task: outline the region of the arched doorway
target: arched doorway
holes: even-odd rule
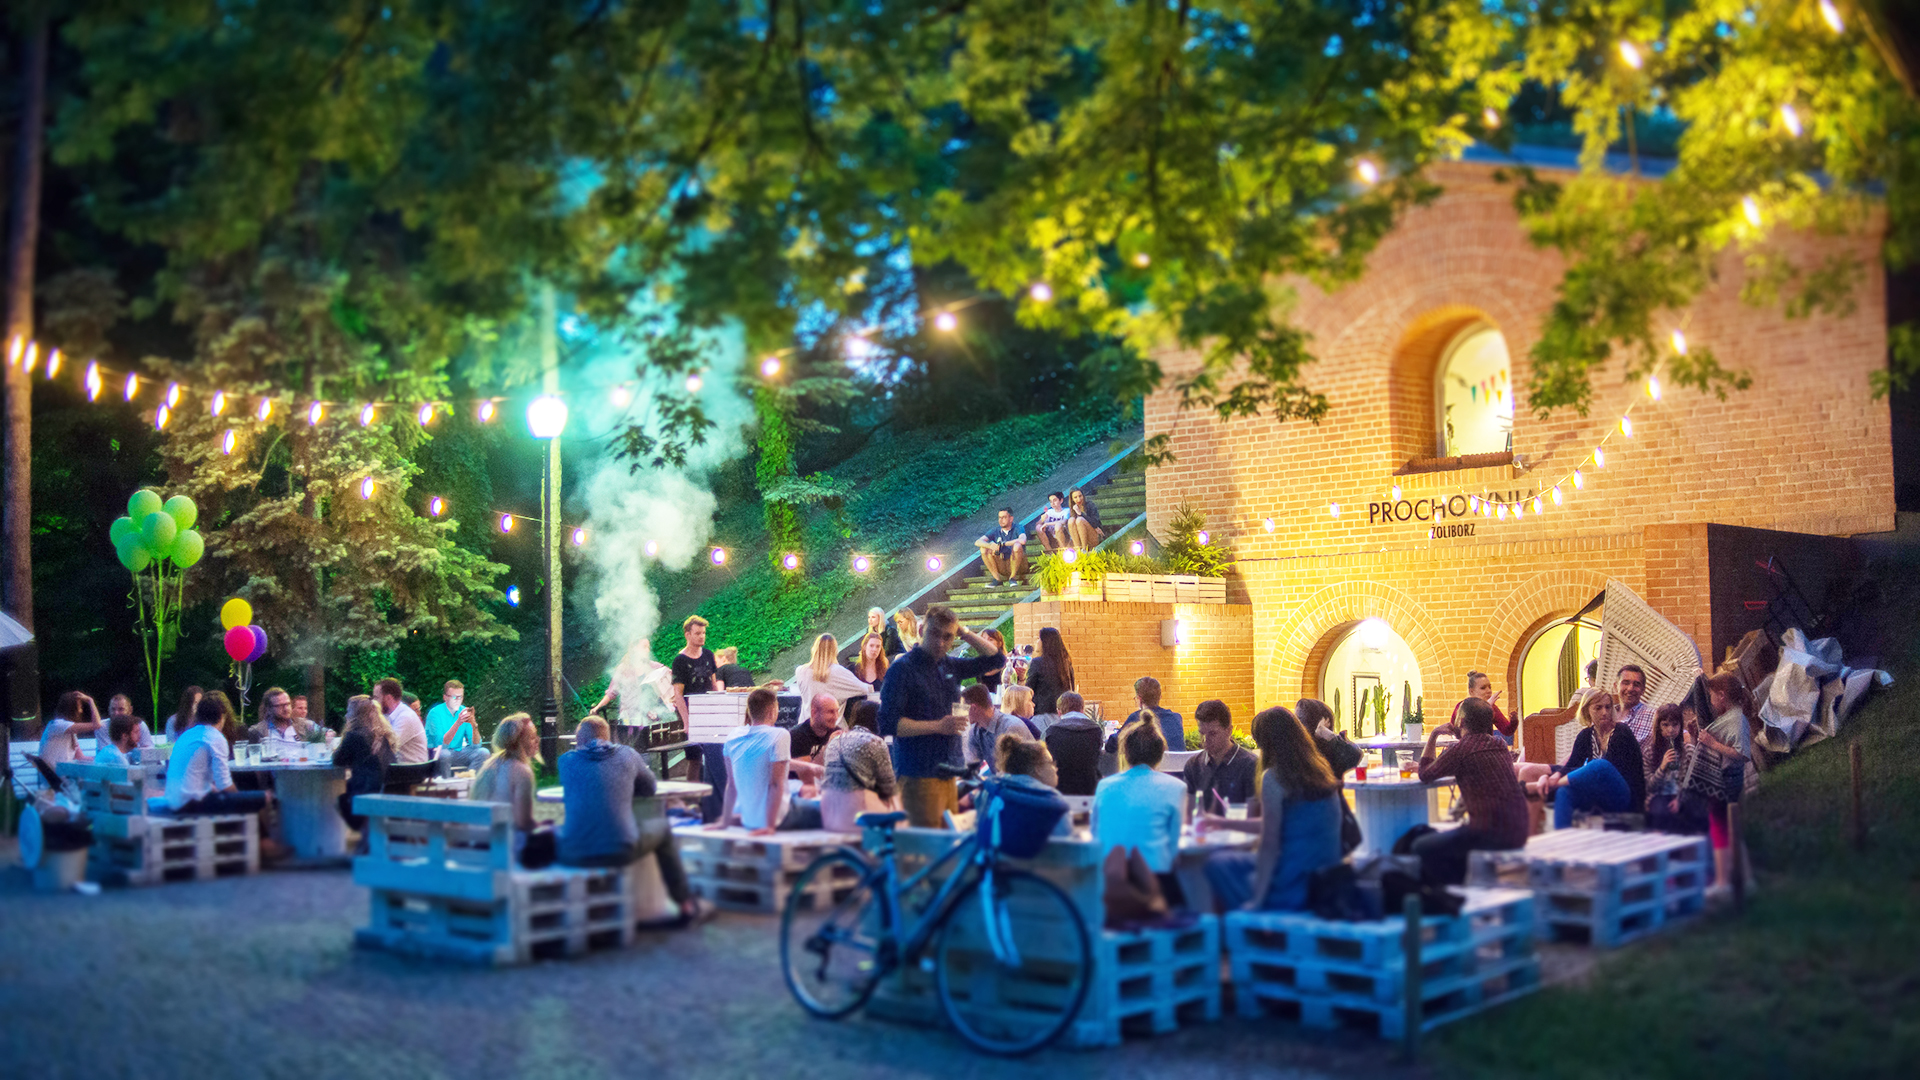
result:
[[[1540,629],[1525,645],[1520,666],[1521,678],[1513,713],[1516,718],[1545,709],[1557,709],[1565,705],[1575,689],[1585,685],[1584,670],[1586,663],[1598,656],[1601,637],[1600,625],[1581,618],[1572,622],[1557,620]]]
[[[1403,638],[1382,618],[1367,618],[1335,632],[1341,635],[1326,655],[1319,682],[1321,699],[1336,708],[1336,725],[1358,739],[1383,733],[1375,704],[1384,694],[1386,703],[1384,731],[1399,733],[1403,715],[1423,695],[1421,665]]]
[[[1513,425],[1513,397],[1510,379],[1510,359],[1504,336],[1491,325],[1477,323],[1462,331],[1450,344],[1438,368],[1435,377],[1436,423],[1442,457],[1510,451]]]

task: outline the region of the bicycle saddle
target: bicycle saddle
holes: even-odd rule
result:
[[[864,813],[858,816],[855,821],[856,825],[862,828],[875,828],[890,829],[898,823],[907,819],[909,815],[903,812],[896,811],[883,813],[875,812]]]

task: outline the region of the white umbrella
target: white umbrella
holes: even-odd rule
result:
[[[0,613],[0,649],[10,648],[30,643],[34,640],[34,634],[10,616]]]

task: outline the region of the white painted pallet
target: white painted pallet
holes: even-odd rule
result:
[[[89,854],[89,875],[93,880],[138,885],[201,880],[258,873],[259,865],[258,819],[254,814],[176,817],[141,814],[100,816],[91,819],[96,841]]]
[[[799,874],[822,854],[856,841],[857,836],[820,830],[793,831],[755,838],[743,829],[708,830],[696,825],[675,830],[676,840],[692,893],[727,910],[773,914],[781,912]],[[809,904],[821,905],[843,897],[858,881],[848,873],[835,880],[815,882]]]
[[[744,692],[713,692],[687,695],[686,700],[688,711],[687,740],[696,743],[722,742],[737,729],[746,724],[746,699],[749,693]]]
[[[1397,917],[1359,924],[1324,920],[1305,913],[1233,912],[1226,917],[1226,944],[1240,1016],[1257,1017],[1277,1012],[1311,1027],[1359,1026],[1384,1038],[1399,1037],[1405,1027],[1405,919]],[[1523,889],[1469,889],[1460,915],[1422,918],[1420,1022],[1423,1031],[1483,1010],[1539,988],[1534,895]]]
[[[1570,829],[1533,837],[1521,851],[1474,852],[1469,863],[1469,881],[1476,885],[1528,888],[1537,895],[1542,936],[1587,943],[1599,948],[1617,947],[1703,911],[1705,890],[1712,873],[1711,849],[1707,837]]]

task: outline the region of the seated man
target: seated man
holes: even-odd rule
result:
[[[1095,841],[1105,853],[1107,926],[1115,927],[1165,914],[1170,906],[1184,905],[1184,894],[1173,872],[1185,815],[1186,789],[1180,778],[1157,771],[1167,746],[1155,724],[1136,720],[1122,731],[1122,746],[1129,768],[1099,782],[1092,806],[1092,824]]]
[[[125,693],[117,693],[110,698],[106,720],[110,722],[113,718],[124,715],[133,719],[136,733],[135,746],[143,749],[153,746],[152,735],[149,726],[144,719],[135,716],[130,698]]]
[[[1142,677],[1133,684],[1136,694],[1136,711],[1123,722],[1122,727],[1137,719],[1152,718],[1157,722],[1168,750],[1185,751],[1184,719],[1179,714],[1161,707],[1162,689],[1160,682],[1152,677]],[[1104,752],[1117,758],[1120,731],[1116,732],[1107,739]]]
[[[1024,531],[1015,526],[1011,508],[1002,507],[997,513],[997,526],[976,540],[975,545],[980,551],[982,560],[995,586],[1018,584],[1024,580],[1027,572],[1027,537]]]
[[[1430,832],[1415,842],[1411,851],[1421,857],[1422,880],[1437,887],[1464,884],[1471,850],[1514,850],[1525,846],[1529,832],[1529,813],[1525,792],[1511,769],[1512,754],[1496,732],[1495,709],[1489,701],[1476,696],[1465,699],[1456,712],[1458,719],[1431,732],[1420,764],[1419,779],[1430,784],[1448,777],[1455,778],[1467,815],[1466,823],[1454,829]],[[1436,755],[1436,740],[1445,733],[1459,740]]]
[[[986,771],[994,771],[996,760],[996,749],[1001,735],[1012,734],[1022,739],[1032,738],[1031,731],[1020,718],[996,709],[986,686],[977,683],[962,689],[962,701],[966,705],[969,724],[964,750],[968,764],[983,763]]]
[[[772,835],[786,813],[788,799],[787,780],[791,755],[791,733],[774,725],[778,715],[778,696],[773,690],[762,686],[749,693],[746,706],[748,724],[726,739],[724,753],[727,764],[727,787],[719,819],[705,827],[712,830],[739,824],[755,835]]]
[[[808,775],[813,770],[801,768],[805,764],[819,765],[822,761],[827,744],[840,730],[840,702],[831,692],[821,691],[810,700],[808,716],[790,730],[790,751],[794,773],[804,780],[818,780],[818,775]]]
[[[1061,711],[1058,718],[1044,730],[1044,740],[1056,764],[1059,777],[1058,788],[1063,795],[1078,796],[1093,795],[1100,778],[1099,764],[1103,739],[1101,727],[1084,713],[1084,700],[1080,694],[1070,691],[1059,695],[1057,708]]]
[[[1259,805],[1256,797],[1257,755],[1237,744],[1233,739],[1230,710],[1221,700],[1207,700],[1196,706],[1195,716],[1203,749],[1185,763],[1182,775],[1190,800],[1200,812],[1224,815],[1229,804],[1246,805],[1252,818],[1258,816]]]
[[[166,769],[166,802],[174,813],[182,816],[257,813],[266,808],[271,796],[265,791],[238,791],[229,768],[230,746],[221,730],[232,714],[225,695],[217,691],[205,694],[194,710],[193,723],[176,741]]]
[[[394,735],[394,764],[419,764],[429,760],[430,751],[423,722],[416,711],[406,703],[404,691],[400,680],[389,677],[376,683],[372,697],[378,704],[387,718]]]
[[[442,701],[429,710],[424,721],[427,742],[430,747],[440,747],[440,753],[437,759],[439,776],[448,776],[454,768],[477,769],[486,763],[490,755],[478,736],[474,710],[464,706],[464,686],[459,680],[449,680],[444,684]]]
[[[652,852],[642,843],[632,807],[633,798],[653,796],[658,783],[640,754],[627,745],[611,742],[608,724],[597,716],[581,720],[575,732],[575,749],[560,756],[557,769],[562,784],[565,812],[557,837],[557,862],[574,867],[624,867],[650,854],[656,854],[665,889],[688,921],[701,919],[711,910],[693,896],[671,831]]]
[[[139,720],[129,712],[123,715],[112,717],[108,722],[106,738],[97,740],[94,763],[100,765],[131,766],[133,762],[131,756],[138,750]]]
[[[250,741],[259,743],[300,744],[307,742],[312,734],[317,731],[317,726],[311,720],[302,720],[296,717],[292,699],[288,692],[277,686],[268,689],[262,697],[264,718],[249,729]]]
[[[1038,529],[1044,551],[1052,552],[1073,546],[1068,526],[1070,515],[1065,503],[1065,494],[1057,491],[1050,494],[1048,507],[1042,512],[1038,522]]]

